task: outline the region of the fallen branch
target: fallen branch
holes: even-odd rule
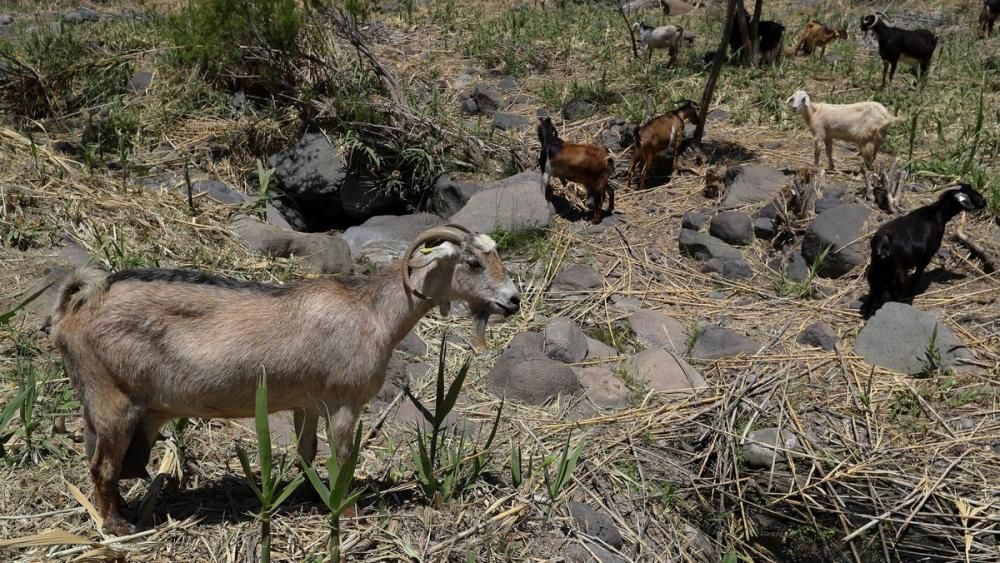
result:
[[[952,238],[961,245],[968,249],[972,255],[983,263],[983,271],[988,274],[993,273],[998,270],[1000,262],[997,258],[992,256],[981,246],[969,238],[963,231],[962,226],[958,226]]]

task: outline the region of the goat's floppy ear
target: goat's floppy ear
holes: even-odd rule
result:
[[[964,209],[971,210],[975,208],[975,206],[968,195],[959,191],[954,193],[955,198]]]

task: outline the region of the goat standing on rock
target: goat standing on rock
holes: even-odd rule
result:
[[[878,229],[871,240],[871,260],[867,275],[870,288],[868,297],[862,309],[863,317],[868,318],[888,300],[897,301],[907,294],[915,294],[922,274],[941,245],[947,222],[962,211],[974,211],[986,207],[985,198],[968,184],[961,184],[959,188],[946,191],[934,203],[917,209],[906,215],[887,222]],[[912,268],[913,275],[907,275]]]
[[[544,191],[546,200],[551,200],[552,195],[550,179],[554,177],[583,184],[586,188],[592,224],[599,224],[603,217],[602,202],[606,192],[608,197],[608,214],[613,213],[615,193],[608,180],[614,170],[614,161],[607,149],[594,145],[569,143],[561,140],[550,118],[546,117],[541,119],[537,129],[538,139],[541,144],[539,160],[539,165],[542,172],[541,186]]]
[[[85,442],[98,508],[108,531],[120,535],[132,530],[121,511],[120,478],[145,477],[150,451],[164,422],[181,417],[253,417],[257,380],[266,373],[269,387],[269,412],[293,410],[300,456],[310,461],[316,453],[316,428],[320,415],[330,416],[337,456],[342,462],[349,454],[358,415],[382,386],[388,361],[396,345],[435,304],[446,315],[453,300],[469,304],[478,338],[483,339],[490,314],[511,315],[519,309],[520,293],[505,271],[492,239],[452,224],[426,230],[413,241],[403,257],[367,279],[348,283],[334,279],[316,279],[278,286],[219,278],[187,270],[142,269],[121,271],[111,275],[92,269],[77,270],[62,287],[54,314],[52,340],[64,358],[69,375],[82,403]]]
[[[862,17],[860,27],[863,32],[871,30],[876,36],[878,42],[879,54],[883,61],[882,88],[886,86],[886,72],[890,83],[894,76],[898,62],[903,62],[910,65],[916,65],[918,70],[918,80],[926,76],[937,42],[937,38],[931,31],[923,29],[909,30],[888,26],[883,20],[885,14],[878,13]]]
[[[673,111],[655,118],[640,127],[634,133],[635,143],[633,147],[632,161],[628,173],[629,183],[632,184],[634,171],[638,165],[642,164],[640,175],[640,189],[645,189],[647,177],[657,154],[672,146],[672,164],[676,163],[684,136],[685,123],[698,124],[700,108],[696,102],[685,100],[682,106]]]
[[[793,110],[801,114],[814,137],[814,165],[819,166],[821,147],[825,144],[830,170],[834,169],[832,154],[832,140],[842,140],[850,142],[858,146],[865,165],[870,168],[885,137],[885,133],[889,126],[905,120],[901,117],[894,117],[881,103],[870,101],[849,104],[831,104],[812,102],[807,92],[798,90],[786,100]]]

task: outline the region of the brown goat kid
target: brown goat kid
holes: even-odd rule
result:
[[[569,143],[561,140],[550,118],[541,118],[537,131],[540,146],[539,166],[542,171],[541,186],[544,192],[546,200],[550,200],[552,195],[550,180],[553,177],[582,184],[586,189],[588,197],[588,208],[591,212],[591,222],[598,225],[603,217],[602,204],[606,193],[608,198],[608,214],[613,213],[615,192],[609,181],[614,168],[614,161],[607,149],[594,145]]]
[[[417,237],[402,258],[365,280],[314,279],[278,286],[219,278],[187,270],[141,269],[112,274],[86,269],[75,272],[61,290],[53,319],[53,342],[64,358],[69,376],[82,404],[86,450],[98,508],[108,531],[120,535],[133,530],[121,512],[120,478],[145,477],[150,451],[164,422],[181,417],[253,417],[257,382],[263,374],[268,378],[270,412],[293,410],[300,456],[310,461],[316,453],[316,428],[320,416],[329,416],[337,455],[342,461],[349,455],[357,417],[382,386],[388,361],[396,345],[435,304],[446,315],[453,300],[468,303],[478,337],[483,338],[490,314],[510,315],[519,309],[520,293],[505,271],[491,238],[450,225],[429,229]]]
[[[656,117],[637,129],[635,136],[636,141],[633,150],[632,162],[628,172],[629,184],[633,183],[635,169],[641,162],[640,183],[640,189],[645,189],[647,177],[657,154],[672,146],[672,169],[680,152],[680,148],[684,138],[684,130],[686,122],[697,124],[700,110],[699,104],[687,99],[682,106],[666,114]]]
[[[800,52],[805,55],[811,55],[819,48],[821,57],[825,56],[825,49],[828,44],[838,38],[847,39],[847,34],[846,29],[835,30],[826,26],[819,22],[811,20],[806,25],[800,35],[799,41],[794,50],[793,55],[797,56]]]

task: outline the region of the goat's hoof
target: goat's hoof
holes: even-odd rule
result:
[[[115,536],[125,536],[133,534],[136,532],[136,526],[128,521],[123,516],[117,515],[112,515],[105,519],[103,528],[108,533]]]

